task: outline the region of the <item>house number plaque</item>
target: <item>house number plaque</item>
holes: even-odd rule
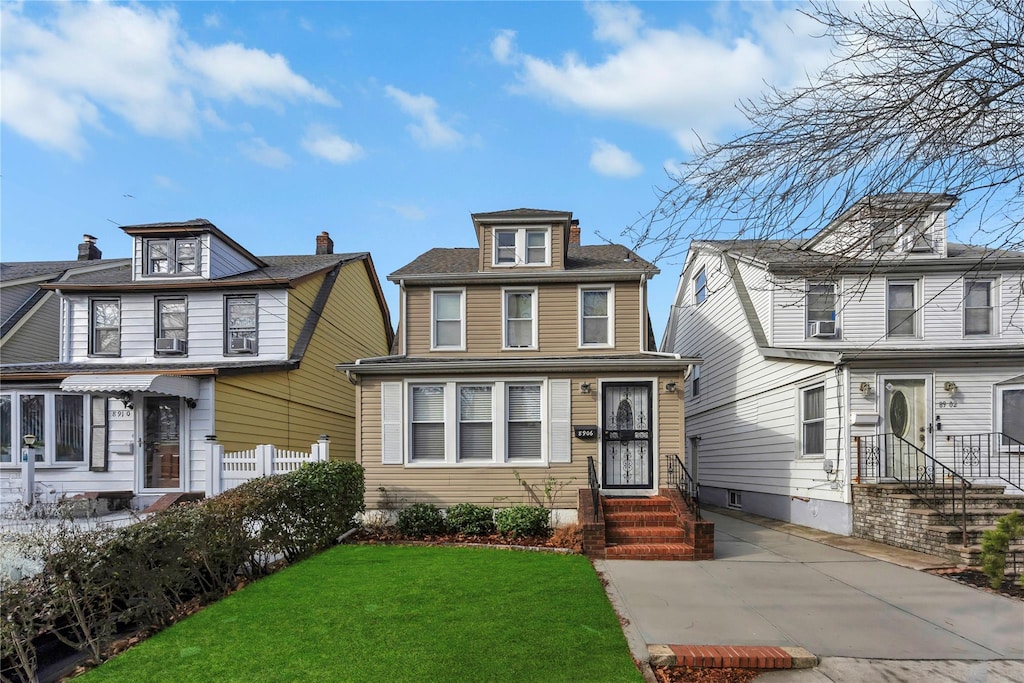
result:
[[[574,425],[573,428],[575,437],[581,439],[592,439],[596,437],[597,433],[597,425]]]

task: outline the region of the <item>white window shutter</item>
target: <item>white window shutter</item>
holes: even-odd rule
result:
[[[571,381],[567,379],[549,380],[549,442],[550,454],[549,461],[555,463],[566,463],[571,462]]]
[[[403,464],[403,459],[402,382],[381,382],[381,413],[382,435],[381,443],[382,453],[382,464]]]

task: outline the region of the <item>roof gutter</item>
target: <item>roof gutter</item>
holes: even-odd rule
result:
[[[578,270],[562,271],[536,271],[532,272],[523,270],[494,272],[440,273],[406,274],[396,277],[390,275],[386,278],[393,283],[401,284],[406,281],[421,284],[472,281],[483,282],[507,283],[512,276],[539,282],[551,281],[600,282],[611,280],[632,280],[642,276],[649,277],[648,273],[659,274],[660,270],[656,268],[647,270],[631,269],[608,269],[583,273]]]
[[[610,370],[608,357],[590,358],[585,357],[571,358],[462,359],[442,362],[434,361],[398,363],[391,362],[374,365],[372,361],[391,360],[405,356],[387,356],[389,357],[360,359],[353,363],[335,366],[349,376],[370,375],[457,374],[476,374],[500,371],[543,371],[548,372]],[[660,371],[669,366],[702,364],[701,358],[685,357],[674,354],[648,353],[643,354],[651,358],[630,358],[616,359],[611,369],[615,371]]]

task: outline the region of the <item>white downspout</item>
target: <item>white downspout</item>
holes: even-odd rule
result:
[[[639,301],[641,312],[640,319],[640,323],[639,351],[644,352],[649,351],[646,347],[646,324],[649,313],[647,309],[647,304],[645,295],[645,288],[647,276],[646,273],[642,273],[639,285]]]
[[[400,318],[399,323],[402,330],[402,343],[401,354],[406,356],[408,352],[407,345],[408,330],[407,303],[406,291],[404,279],[399,279],[400,293]]]

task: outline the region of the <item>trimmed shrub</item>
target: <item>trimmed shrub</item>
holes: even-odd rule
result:
[[[990,585],[994,590],[1000,588],[1005,578],[1006,557],[1010,544],[1014,539],[1024,537],[1024,518],[1017,510],[997,520],[995,529],[985,531],[982,536],[981,551],[982,570],[989,577]],[[1024,574],[1020,579],[1024,586]]]
[[[440,510],[434,504],[416,503],[400,511],[398,515],[397,528],[402,534],[413,538],[422,538],[429,535],[435,535],[443,533],[445,529],[445,524]]]
[[[445,519],[448,530],[452,532],[470,535],[489,535],[495,531],[494,512],[493,508],[467,503],[461,503],[448,508]]]
[[[545,537],[550,534],[549,513],[546,508],[526,505],[517,505],[512,507],[497,510],[495,514],[495,523],[498,532],[510,538],[529,537]]]

